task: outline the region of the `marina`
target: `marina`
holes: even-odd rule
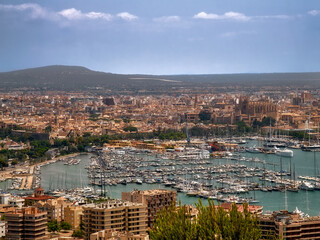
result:
[[[317,203],[320,193],[317,189],[319,179],[314,174],[318,175],[317,164],[317,152],[306,152],[299,149],[291,149],[294,153],[294,158],[287,158],[272,154],[242,152],[238,153],[230,153],[223,157],[215,158],[189,160],[176,158],[171,159],[170,155],[153,154],[141,151],[125,149],[121,151],[113,151],[98,155],[81,155],[76,158],[82,159],[79,164],[67,166],[61,161],[46,165],[41,168],[41,186],[49,191],[57,191],[57,189],[91,188],[90,194],[102,195],[102,193],[111,198],[121,198],[121,193],[137,189],[153,189],[160,188],[173,189],[178,192],[178,199],[184,204],[194,204],[199,198],[210,199],[221,202],[226,201],[247,202],[264,206],[264,211],[271,211],[285,209],[293,210],[297,207],[309,215],[319,215],[320,207]],[[257,145],[256,141],[250,140],[247,147]],[[105,171],[101,171],[100,164],[103,164]]]
[[[89,154],[77,154],[54,159],[31,167],[27,170],[21,172],[24,177],[16,177],[0,182],[0,187],[5,190],[17,193],[24,189],[23,193],[40,186],[54,196],[62,196],[74,201],[82,202],[87,198],[98,198],[102,196],[113,198],[121,198],[121,193],[137,189],[141,190],[163,188],[177,191],[179,200],[184,204],[194,204],[200,198],[213,200],[217,203],[226,202],[232,202],[262,205],[265,211],[272,211],[284,209],[293,210],[297,207],[307,214],[312,216],[320,214],[320,207],[316,202],[320,195],[320,178],[318,170],[319,153],[294,148],[290,148],[294,157],[287,157],[275,152],[271,154],[262,150],[261,143],[256,139],[249,139],[234,151],[225,151],[219,154],[208,155],[208,149],[197,147],[182,148],[177,152],[156,153],[143,149],[134,149],[126,147],[115,150],[100,151]],[[252,148],[261,149],[261,152],[245,151]],[[287,148],[278,148],[283,150]]]

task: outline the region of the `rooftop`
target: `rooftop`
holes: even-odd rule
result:
[[[158,189],[155,189],[151,190],[135,190],[130,193],[141,193],[141,194],[150,196],[162,194],[175,193],[176,193],[176,192],[172,190]]]
[[[116,200],[112,200],[110,201],[104,202],[96,204],[97,203],[94,203],[83,205],[84,208],[104,209],[113,209],[118,207],[122,207],[139,206],[143,206],[143,204],[139,203],[128,202],[126,201]]]

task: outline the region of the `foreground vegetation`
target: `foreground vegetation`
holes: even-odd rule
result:
[[[150,233],[150,239],[155,240],[197,240],[201,239],[206,240],[212,239],[217,240],[227,239],[232,240],[256,240],[261,239],[262,235],[256,215],[251,214],[248,210],[248,205],[244,205],[244,212],[242,213],[237,210],[236,204],[232,204],[232,209],[227,213],[223,208],[215,206],[213,201],[209,201],[209,206],[204,206],[200,200],[196,205],[198,212],[197,217],[192,218],[191,212],[189,207],[184,205],[179,204],[179,207],[172,206],[168,209],[162,209],[158,215],[157,219]],[[267,239],[275,239],[277,238],[271,237]]]

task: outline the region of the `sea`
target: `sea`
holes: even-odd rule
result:
[[[258,191],[251,191],[244,196],[254,198],[260,202],[255,205],[262,205],[264,212],[272,211],[285,210],[293,211],[297,208],[310,216],[315,216],[320,215],[320,191],[309,191],[299,190],[299,192],[279,191],[266,192]],[[60,161],[41,167],[41,187],[47,190],[51,190],[60,188],[71,189],[89,186],[89,180],[87,174],[86,166],[90,164],[90,153],[77,156],[82,161],[77,165],[65,165],[64,162]],[[299,176],[311,176],[318,175],[318,166],[320,166],[320,152],[305,152],[299,149],[292,149],[294,153],[293,158],[281,158],[275,154],[251,153],[242,153],[242,155],[252,159],[256,157],[260,160],[264,160],[264,168],[275,170],[280,170],[280,159],[282,162],[282,171],[293,171],[294,166],[296,178]],[[135,189],[141,190],[156,189],[173,189],[160,184],[148,184],[144,183],[140,185],[133,183],[125,185],[107,186],[107,196],[114,199],[121,199],[121,192],[129,192]],[[184,204],[194,204],[199,201],[199,197],[188,197],[185,193],[177,193],[177,200]],[[210,159],[213,165],[230,164],[237,164],[233,161],[224,159]],[[255,162],[248,162],[249,166],[258,166],[262,167],[263,163]],[[259,143],[255,141],[251,141],[247,145],[258,145]],[[204,204],[207,204],[207,200],[201,199]],[[100,188],[97,185],[96,189]]]

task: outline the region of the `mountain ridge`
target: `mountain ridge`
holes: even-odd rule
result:
[[[245,73],[223,74],[201,74],[191,75],[187,74],[173,75],[159,75],[137,74],[120,74],[95,71],[82,66],[53,65],[17,70],[6,72],[0,72],[0,89],[8,89],[6,90],[22,88],[62,90],[80,90],[94,88],[103,88],[115,90],[149,90],[164,89],[170,87],[213,86],[228,86],[231,82],[233,85],[246,86],[294,86],[298,87],[307,86],[320,87],[320,72],[292,73]]]

